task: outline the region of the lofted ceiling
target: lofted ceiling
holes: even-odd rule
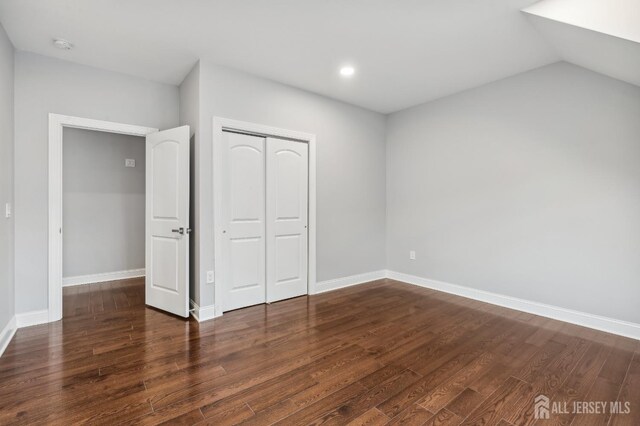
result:
[[[0,20],[16,48],[172,84],[179,84],[197,60],[201,58],[381,112],[388,113],[560,60],[557,53],[519,10],[532,4],[535,0],[174,0],[0,0]],[[76,46],[72,51],[57,50],[52,44],[53,37],[66,38]],[[340,78],[338,68],[351,63],[357,70],[352,79]]]
[[[432,0],[0,0],[0,20],[16,48],[171,84],[179,84],[199,58],[257,75],[384,113],[392,112],[548,64],[562,59],[640,86],[640,0]],[[72,51],[57,50],[51,42],[54,37],[66,38],[76,46]],[[337,70],[344,65],[354,65],[357,74],[349,79],[341,78]]]
[[[635,42],[640,44],[640,1],[636,0],[543,0],[523,9],[526,13],[598,32]]]
[[[543,0],[523,10],[537,29],[555,48],[562,59],[575,64],[626,82],[640,86],[640,0]]]

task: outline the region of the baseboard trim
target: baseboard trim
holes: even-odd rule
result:
[[[34,311],[23,313],[16,314],[16,324],[17,328],[21,328],[26,327],[43,324],[50,322],[49,318],[49,314],[48,310],[41,310],[39,311]]]
[[[16,318],[14,315],[0,333],[0,355],[1,357],[12,339],[16,331],[17,331]]]
[[[89,284],[120,280],[141,277],[145,276],[145,268],[139,269],[111,272],[79,276],[67,277],[63,277],[63,287]]]
[[[334,279],[318,282],[316,284],[316,288],[314,294],[318,294],[339,289],[386,278],[386,270],[380,270],[371,272],[360,274]]]
[[[190,300],[191,311],[191,315],[199,322],[210,320],[215,318],[215,308],[213,305],[209,306],[201,307],[196,303],[192,300]]]
[[[392,271],[387,271],[387,278],[402,282],[452,294],[512,309],[529,313],[614,334],[640,340],[640,324],[615,319],[560,307],[499,294],[434,280]]]

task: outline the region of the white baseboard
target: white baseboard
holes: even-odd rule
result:
[[[63,287],[89,284],[134,278],[145,276],[145,268],[139,269],[111,272],[79,276],[67,277],[63,277]]]
[[[1,357],[14,335],[17,329],[16,322],[16,318],[17,317],[13,316],[8,323],[2,330],[0,333],[0,355]]]
[[[512,309],[582,326],[606,332],[640,340],[640,324],[615,319],[531,301],[471,288],[392,271],[387,271],[387,278],[472,299]]]
[[[34,311],[23,313],[16,314],[16,324],[17,328],[29,327],[30,326],[42,324],[50,322],[49,319],[49,314],[48,310],[41,310],[39,311]]]
[[[215,318],[215,308],[213,305],[209,306],[201,307],[196,303],[192,300],[190,300],[191,312],[192,316],[199,322],[210,320]]]
[[[314,294],[322,293],[368,282],[386,278],[386,270],[380,270],[371,272],[329,280],[318,282],[316,284],[316,288]]]

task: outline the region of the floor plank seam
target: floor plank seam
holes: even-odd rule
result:
[[[256,413],[253,409],[248,402],[245,402],[245,404],[253,414],[254,417],[256,414]]]
[[[598,378],[602,372],[608,360],[612,353],[612,350],[609,350],[606,357],[604,361],[600,367],[597,374],[596,375],[596,380],[593,381],[585,393],[585,397],[590,394]]]
[[[630,370],[634,360],[634,358],[638,355],[634,352],[632,352],[632,356],[631,357],[624,376],[623,379],[620,384],[620,387],[617,393],[616,400],[616,401],[620,401],[621,395]],[[611,414],[607,423],[607,426],[610,425],[614,417]]]

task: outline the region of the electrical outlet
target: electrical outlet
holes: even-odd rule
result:
[[[416,258],[416,252],[412,250],[409,253],[409,259],[411,260],[415,260]]]
[[[135,159],[125,159],[125,167],[129,167],[134,168],[136,166],[136,162]]]
[[[214,271],[207,271],[207,273],[206,277],[207,283],[214,283]]]

